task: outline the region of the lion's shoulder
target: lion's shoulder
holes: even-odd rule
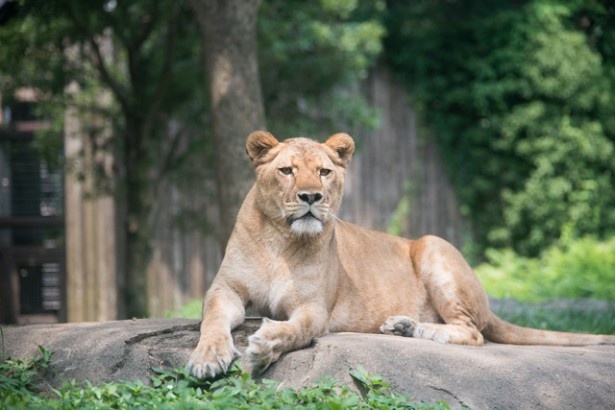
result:
[[[374,258],[380,259],[392,256],[395,254],[408,254],[412,241],[408,239],[382,232],[373,230],[348,222],[342,221],[338,221],[335,228],[336,238],[338,245],[338,250],[340,254],[349,254],[358,261]]]

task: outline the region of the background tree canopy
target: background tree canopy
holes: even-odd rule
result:
[[[559,1],[555,0],[485,1],[475,2],[440,2],[436,1],[390,2],[386,22],[385,52],[387,60],[407,85],[410,94],[420,105],[423,117],[438,139],[466,215],[471,219],[475,239],[480,246],[511,247],[526,255],[533,255],[554,242],[584,235],[609,236],[615,231],[615,123],[613,113],[615,90],[615,8],[610,1]]]
[[[369,2],[354,0],[327,0],[297,4],[289,7],[288,2],[281,0],[263,1],[259,16],[259,63],[269,128],[284,136],[329,135],[332,129],[343,129],[374,128],[377,124],[377,112],[364,101],[356,91],[358,81],[365,78],[382,50],[382,39],[384,28],[380,20],[381,14],[377,9],[384,10],[384,1]]]
[[[509,247],[530,256],[552,243],[589,234],[604,238],[615,231],[615,116],[615,10],[607,0],[551,0],[452,2],[425,0],[411,2],[323,1],[295,4],[291,9],[284,1],[270,0],[261,3],[258,26],[260,73],[268,125],[281,135],[314,135],[335,128],[376,128],[377,112],[351,90],[381,55],[407,86],[410,97],[419,106],[425,123],[436,135],[479,250],[488,246]],[[41,108],[55,114],[67,104],[66,85],[76,81],[81,88],[79,105],[83,111],[96,109],[114,120],[116,147],[123,147],[133,214],[147,215],[160,172],[183,167],[183,175],[195,174],[187,153],[201,152],[204,157],[212,159],[208,135],[194,130],[206,129],[208,102],[198,62],[203,58],[195,22],[186,2],[101,2],[21,2],[20,12],[0,32],[0,84],[6,95],[19,86],[31,85],[41,89],[48,103]],[[101,108],[92,99],[101,88],[111,90],[114,104]],[[46,148],[59,145],[58,132],[42,134],[39,146]],[[101,38],[109,37],[114,53],[101,61]],[[170,120],[182,130],[169,142],[168,132]],[[77,45],[74,57],[66,52],[67,43]],[[58,124],[52,131],[61,127],[62,116],[54,116]],[[176,139],[181,134],[188,141],[180,145]]]

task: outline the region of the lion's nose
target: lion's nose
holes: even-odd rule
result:
[[[319,201],[323,198],[323,194],[316,192],[302,192],[298,194],[298,198],[302,201],[307,203],[311,205]]]

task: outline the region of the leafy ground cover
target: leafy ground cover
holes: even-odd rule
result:
[[[155,370],[156,374],[151,380],[151,386],[138,382],[114,382],[99,386],[72,381],[66,382],[60,389],[44,388],[40,383],[41,378],[51,362],[52,353],[41,347],[41,357],[20,360],[4,359],[0,363],[0,409],[111,409],[159,408],[254,409],[426,409],[442,410],[451,408],[442,401],[432,405],[411,402],[408,396],[393,393],[387,382],[377,376],[370,375],[361,367],[349,371],[359,388],[360,393],[329,379],[323,379],[314,386],[297,390],[286,388],[281,383],[265,380],[259,383],[242,371],[239,364],[234,365],[228,376],[214,381],[201,381],[189,375],[183,370],[169,371]]]

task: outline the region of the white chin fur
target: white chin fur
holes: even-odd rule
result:
[[[302,235],[315,236],[319,234],[323,231],[323,226],[322,222],[317,219],[313,218],[302,218],[294,221],[291,225],[291,229],[294,233],[298,235]]]

